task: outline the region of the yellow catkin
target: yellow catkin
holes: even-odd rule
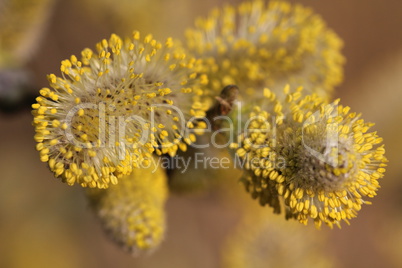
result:
[[[0,4],[0,33],[0,67],[9,66],[13,66],[25,63],[29,58],[38,46],[40,39],[41,38],[45,28],[53,5],[54,0],[2,0]]]
[[[84,187],[106,188],[111,184],[116,184],[121,176],[130,174],[133,167],[140,165],[142,160],[155,151],[174,156],[178,149],[184,148],[183,142],[190,144],[196,140],[192,131],[202,134],[202,125],[199,126],[196,119],[204,116],[207,106],[199,102],[203,75],[197,74],[200,62],[190,57],[186,57],[170,38],[166,43],[157,42],[150,34],[142,38],[139,32],[133,32],[131,38],[123,39],[114,34],[98,43],[95,51],[86,48],[82,51],[80,61],[75,55],[61,62],[61,78],[53,74],[47,75],[51,87],[42,89],[36,103],[32,105],[34,118],[33,123],[36,132],[35,141],[40,144],[40,159],[44,162],[54,161],[57,165],[48,166],[54,174],[70,185],[77,183]],[[179,81],[187,80],[185,87],[180,85]],[[175,55],[167,60],[163,60],[166,55]],[[169,69],[173,63],[177,66],[174,70]]]
[[[334,261],[330,255],[323,249],[326,242],[322,233],[318,233],[311,229],[306,229],[294,222],[283,222],[283,220],[268,214],[264,211],[254,208],[246,212],[246,214],[226,240],[222,249],[222,268],[277,267],[298,267],[302,268],[319,267],[326,268],[335,267]]]
[[[125,249],[134,255],[138,255],[154,249],[159,246],[163,239],[165,231],[165,218],[164,205],[168,194],[167,183],[167,178],[165,173],[161,166],[158,166],[158,158],[150,158],[148,167],[134,169],[133,173],[121,179],[120,183],[107,189],[88,189],[87,196],[95,213],[98,217],[102,225],[111,238]]]
[[[367,123],[354,114],[350,113],[350,108],[340,105],[338,100],[329,104],[315,94],[297,98],[293,94],[301,92],[299,88],[296,92],[284,93],[289,101],[285,103],[281,110],[275,108],[276,100],[271,98],[269,92],[265,92],[265,98],[262,102],[263,108],[255,106],[249,117],[248,126],[238,138],[237,143],[232,145],[237,157],[245,161],[246,172],[242,181],[253,198],[258,199],[261,205],[269,205],[277,212],[281,211],[280,200],[284,203],[288,217],[297,219],[302,223],[307,223],[309,219],[313,220],[318,228],[323,222],[331,227],[339,224],[342,220],[346,222],[355,217],[363,204],[371,204],[365,199],[374,197],[379,187],[379,179],[383,177],[387,160],[384,155],[385,151],[382,139],[378,137],[376,132],[368,132],[373,123]],[[266,130],[267,122],[273,122],[272,118],[284,115],[284,119],[270,129]],[[267,155],[267,147],[271,153]]]
[[[263,94],[263,88],[268,87],[278,94],[286,83],[295,86],[302,84],[305,85],[309,93],[313,92],[328,100],[334,87],[342,81],[344,58],[340,52],[343,43],[336,34],[326,26],[322,18],[310,9],[297,4],[293,5],[284,1],[271,1],[266,5],[260,0],[245,2],[235,7],[228,5],[221,9],[214,9],[207,18],[197,18],[193,28],[187,30],[186,34],[188,50],[198,57],[204,59],[204,70],[209,76],[206,95],[211,98],[217,95],[222,88],[228,84],[236,84],[244,93],[244,98],[251,100],[260,98]]]

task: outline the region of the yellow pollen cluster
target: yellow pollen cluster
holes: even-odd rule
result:
[[[207,18],[200,18],[196,20],[195,27],[186,32],[188,50],[198,57],[204,59],[204,68],[209,77],[208,89],[213,89],[206,93],[209,97],[214,96],[225,86],[229,84],[235,84],[246,93],[243,97],[250,99],[255,99],[261,97],[263,87],[269,87],[275,92],[279,92],[285,84],[297,86],[302,84],[312,92],[317,93],[320,97],[328,98],[334,87],[341,82],[343,74],[342,67],[344,59],[340,52],[343,43],[332,30],[328,29],[321,17],[315,14],[308,8],[281,1],[270,1],[266,7],[262,0],[241,3],[238,7],[227,6],[221,9],[213,10]]]
[[[369,132],[369,128],[374,124],[364,122],[360,115],[350,111],[350,108],[339,105],[339,100],[327,105],[323,99],[314,94],[303,97],[301,87],[294,92],[289,92],[289,86],[284,89],[286,101],[280,102],[272,91],[264,89],[265,98],[260,106],[255,106],[249,117],[246,128],[231,147],[236,150],[237,156],[244,160],[246,172],[242,180],[248,192],[263,205],[267,204],[273,207],[276,213],[280,211],[280,200],[283,200],[288,218],[295,218],[306,225],[310,217],[319,228],[323,222],[329,226],[338,225],[342,220],[348,223],[350,219],[355,217],[363,204],[370,204],[364,197],[374,197],[379,187],[379,179],[383,177],[387,160],[384,155],[385,151],[381,138],[374,132]]]
[[[110,184],[116,184],[118,178],[131,173],[133,167],[140,165],[142,160],[154,152],[159,155],[166,154],[174,156],[179,149],[185,151],[188,145],[195,141],[195,134],[201,134],[206,124],[197,120],[205,115],[206,106],[198,100],[203,93],[200,87],[209,80],[198,73],[200,61],[193,58],[187,58],[169,37],[165,43],[160,43],[148,35],[141,39],[139,32],[134,32],[131,38],[124,40],[113,34],[108,40],[104,39],[96,45],[96,52],[86,48],[82,51],[80,60],[75,56],[61,62],[61,77],[51,74],[47,76],[51,87],[40,89],[40,95],[32,106],[34,118],[33,122],[36,132],[35,138],[41,161],[47,162],[51,171],[58,177],[70,185],[77,183],[84,187],[106,188]]]
[[[87,192],[91,205],[106,231],[110,237],[125,249],[134,255],[138,255],[147,251],[155,249],[163,240],[165,228],[165,222],[164,205],[168,194],[167,185],[167,179],[166,175],[161,167],[152,165],[148,168],[135,169],[131,175],[124,177],[118,185],[109,187],[108,189],[89,189]],[[149,161],[153,163],[157,161]],[[157,158],[150,158],[154,160]]]

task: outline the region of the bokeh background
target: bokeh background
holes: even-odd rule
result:
[[[222,258],[236,258],[231,251],[225,252],[226,239],[232,235],[241,218],[239,203],[249,204],[236,194],[223,192],[222,186],[194,194],[172,194],[167,203],[168,227],[165,240],[158,250],[151,255],[135,259],[123,251],[107,238],[89,207],[81,189],[60,183],[39,160],[38,155],[34,148],[33,131],[31,124],[30,104],[23,102],[18,109],[0,115],[0,267],[136,267],[140,268],[159,267],[191,268],[220,267]],[[363,207],[357,218],[352,220],[350,227],[342,223],[342,229],[329,230],[325,227],[319,231],[311,225],[300,229],[308,235],[294,237],[291,232],[279,242],[287,254],[298,254],[290,244],[297,243],[310,245],[311,240],[320,239],[319,251],[337,267],[402,267],[402,174],[402,165],[398,162],[401,152],[402,112],[402,2],[397,0],[336,0],[301,0],[296,2],[312,7],[345,42],[343,52],[347,60],[344,81],[336,90],[335,97],[340,97],[343,104],[351,106],[354,111],[361,112],[365,120],[375,122],[375,130],[384,138],[389,164],[379,192],[372,205]],[[78,55],[83,48],[90,47],[113,32],[124,35],[135,29],[145,33],[152,32],[156,38],[161,39],[171,36],[182,39],[185,28],[192,26],[195,16],[205,16],[212,7],[241,1],[151,0],[82,0],[60,1],[50,2],[48,22],[38,26],[42,34],[36,48],[29,52],[23,65],[31,73],[30,82],[31,93],[47,85],[46,74],[59,72],[60,61],[73,54]],[[276,223],[287,233],[287,223],[279,216],[273,216]],[[278,232],[268,232],[274,242]],[[267,261],[266,267],[279,267]],[[233,174],[233,188],[238,187]],[[214,173],[216,177],[225,177],[220,173]],[[272,214],[271,209],[266,209],[266,214]]]

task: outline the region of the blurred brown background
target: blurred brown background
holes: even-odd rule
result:
[[[135,259],[125,253],[107,239],[89,208],[79,187],[70,187],[57,181],[40,161],[34,147],[32,121],[29,108],[18,113],[0,115],[0,172],[0,267],[190,267],[194,268],[219,267],[221,245],[240,216],[225,203],[217,192],[186,196],[171,196],[167,204],[168,230],[165,241],[159,249],[151,256]],[[343,52],[347,59],[344,83],[337,88],[336,94],[344,105],[350,105],[353,111],[361,112],[365,120],[375,122],[380,136],[384,137],[389,165],[386,175],[381,182],[382,188],[371,206],[365,206],[350,226],[343,224],[341,229],[315,231],[320,235],[328,235],[325,250],[336,259],[337,267],[402,267],[402,182],[400,178],[402,167],[398,162],[402,147],[400,139],[402,128],[402,31],[402,2],[395,0],[380,1],[376,0],[302,0],[297,2],[313,8],[344,41],[345,45]],[[227,2],[234,3],[239,1],[154,0],[127,1],[132,3],[133,9],[116,10],[106,7],[101,8],[97,1],[88,0],[56,1],[43,39],[27,65],[33,74],[35,88],[47,87],[46,74],[51,73],[59,74],[60,61],[74,54],[78,55],[83,48],[91,46],[114,31],[121,34],[137,29],[143,32],[151,32],[159,39],[170,36],[182,38],[185,28],[192,26],[194,17],[207,14],[210,8]],[[109,1],[118,6],[119,0]],[[113,18],[117,13],[120,19]]]

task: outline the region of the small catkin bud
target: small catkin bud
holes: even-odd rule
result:
[[[157,163],[156,158],[151,158],[149,168],[138,168],[134,169],[133,173],[121,179],[119,184],[112,186],[107,189],[88,189],[87,193],[91,206],[98,217],[105,230],[110,236],[114,240],[126,250],[135,255],[151,251],[158,247],[163,240],[165,229],[165,218],[164,205],[168,194],[167,185],[167,178],[163,169],[155,163]]]

